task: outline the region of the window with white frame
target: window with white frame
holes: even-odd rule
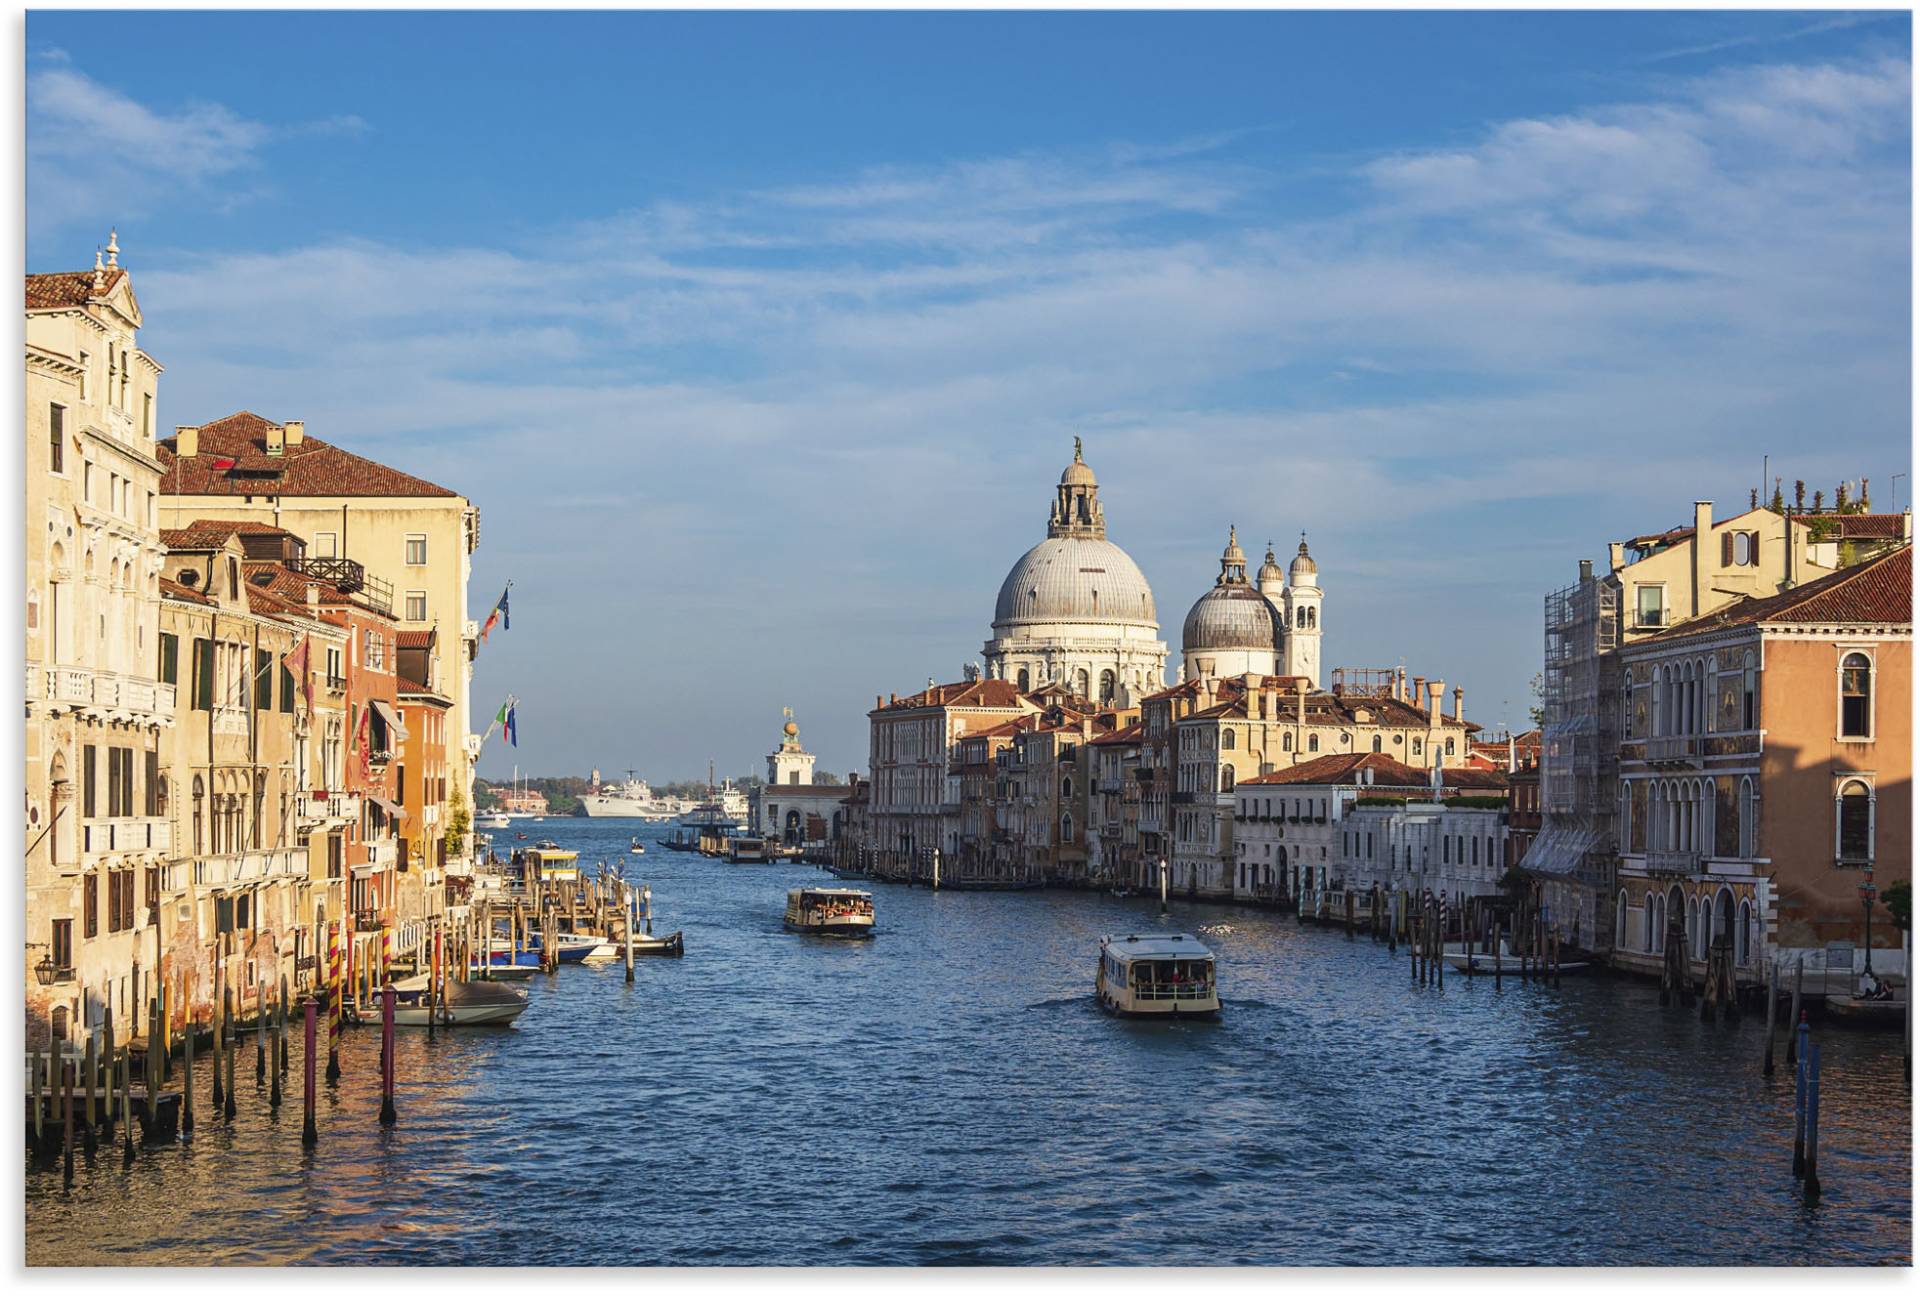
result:
[[[1850,778],[1840,785],[1836,799],[1835,841],[1837,861],[1841,864],[1871,866],[1874,860],[1875,798],[1871,785],[1862,778]]]
[[[1635,586],[1636,610],[1636,625],[1641,628],[1659,628],[1665,624],[1664,609],[1664,585],[1656,584]]]
[[[1872,660],[1865,652],[1848,652],[1841,658],[1839,688],[1839,735],[1842,739],[1871,740],[1873,732],[1873,710],[1872,706],[1873,672]]]
[[[424,566],[427,562],[427,536],[422,533],[412,533],[405,536],[405,564],[412,566]]]
[[[327,531],[316,532],[314,544],[314,556],[321,558],[331,558],[339,556],[338,551],[338,533]]]
[[[423,622],[427,620],[427,593],[422,590],[410,590],[405,594],[405,619],[411,622]]]

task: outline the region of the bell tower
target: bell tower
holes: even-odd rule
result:
[[[1321,662],[1321,605],[1322,595],[1317,576],[1317,564],[1310,554],[1304,531],[1297,552],[1288,569],[1288,583],[1282,602],[1285,624],[1283,674],[1307,677],[1315,691],[1322,687]]]

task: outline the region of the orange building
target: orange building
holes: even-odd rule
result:
[[[1911,876],[1911,753],[1912,550],[1906,546],[1770,597],[1747,599],[1621,650],[1625,738],[1620,748],[1621,793],[1617,809],[1621,859],[1614,908],[1616,963],[1649,971],[1659,968],[1670,932],[1684,934],[1689,961],[1697,974],[1717,943],[1730,947],[1737,979],[1758,982],[1769,958],[1814,956],[1811,966],[1862,971],[1868,923],[1865,898]],[[1877,901],[1870,936],[1875,949],[1899,949],[1900,936]],[[1898,958],[1881,956],[1875,969],[1895,971]]]

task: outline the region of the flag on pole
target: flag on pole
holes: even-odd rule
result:
[[[511,583],[510,581],[498,601],[483,624],[480,634],[481,642],[485,643],[497,620],[503,629],[510,630],[510,617],[509,598]]]
[[[361,710],[355,738],[359,753],[361,769],[363,777],[370,776],[370,719],[373,708],[369,704]]]
[[[295,651],[286,655],[284,662],[285,668],[299,684],[308,711],[312,710],[312,692],[311,679],[308,667],[310,646],[310,636],[303,635],[300,645]]]
[[[503,726],[504,736],[511,745],[517,747],[516,704],[511,699],[503,704],[495,718],[495,723]]]

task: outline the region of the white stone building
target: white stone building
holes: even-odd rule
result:
[[[1074,458],[1059,480],[1045,538],[1014,563],[998,594],[991,638],[983,645],[986,678],[1013,682],[1023,693],[1051,682],[1062,684],[1077,696],[1108,704],[1133,705],[1163,685],[1167,646],[1161,640],[1151,588],[1130,555],[1108,539],[1095,476],[1083,460],[1077,437]]]
[[[1231,528],[1216,584],[1194,603],[1183,626],[1181,679],[1234,678],[1248,673],[1306,678],[1314,689],[1321,687],[1321,598],[1315,561],[1310,554],[1304,537],[1285,577],[1270,546],[1254,583],[1246,574],[1246,556],[1237,543],[1237,532]]]

